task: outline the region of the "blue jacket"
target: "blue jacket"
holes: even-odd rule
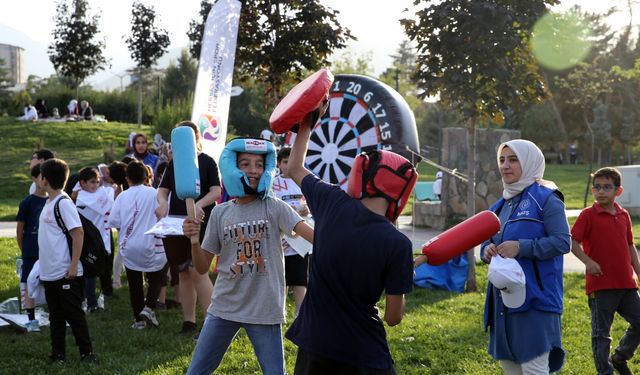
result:
[[[518,196],[513,199],[516,206],[507,222],[502,226],[500,243],[509,240],[519,240],[521,244],[521,252],[516,258],[523,269],[526,279],[526,299],[521,307],[513,309],[508,309],[509,313],[521,312],[531,309],[561,314],[563,309],[563,256],[557,256],[557,252],[550,253],[548,258],[535,257],[526,250],[531,248],[537,239],[547,236],[544,223],[544,215],[543,208],[546,202],[555,191],[535,183],[527,188]],[[493,285],[489,283],[485,308],[485,328],[488,321],[488,307]],[[500,199],[489,209],[498,214],[505,203],[505,199]],[[561,252],[566,254],[570,249],[570,240],[567,235],[567,240],[563,242]]]

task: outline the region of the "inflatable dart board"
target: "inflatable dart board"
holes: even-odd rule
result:
[[[418,138],[414,115],[403,97],[388,85],[368,76],[345,74],[336,76],[329,92],[329,108],[312,128],[306,161],[308,167],[324,181],[339,185],[346,191],[346,184],[354,158],[362,152],[380,149],[396,152],[416,164],[420,159],[406,149],[406,145],[415,153],[419,152]],[[291,147],[296,135],[290,132],[287,136],[285,143]]]

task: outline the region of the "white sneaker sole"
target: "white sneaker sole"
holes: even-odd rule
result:
[[[139,315],[143,318],[146,322],[154,327],[158,327],[159,325],[159,323],[156,318],[152,315],[148,313],[144,310],[142,310]]]

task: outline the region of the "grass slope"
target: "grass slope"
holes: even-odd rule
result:
[[[0,220],[11,221],[15,219],[18,204],[26,195],[30,183],[28,164],[33,151],[43,147],[52,149],[58,157],[67,161],[73,173],[85,166],[95,165],[103,161],[106,153],[112,153],[116,159],[122,158],[124,145],[130,132],[142,132],[150,135],[151,130],[147,125],[140,128],[133,124],[115,123],[100,124],[88,122],[68,123],[22,123],[9,118],[0,118],[0,149],[3,155],[4,173],[0,174]],[[547,166],[545,178],[556,182],[565,195],[567,208],[578,209],[583,207],[584,191],[588,174],[588,167],[584,165],[559,165],[551,164]],[[421,162],[418,167],[421,181],[434,181],[436,168]],[[411,213],[413,196],[402,213],[406,215]]]
[[[3,172],[0,176],[0,220],[14,220],[19,202],[26,196],[31,180],[29,176],[28,166],[32,153],[39,148],[49,148],[60,158],[66,160],[73,174],[83,167],[96,165],[104,160],[105,153],[113,152],[116,158],[121,158],[129,132],[142,132],[150,135],[150,129],[147,125],[139,129],[136,125],[113,122],[102,124],[88,122],[66,123],[21,123],[9,118],[0,119],[0,149],[2,153]]]
[[[0,373],[7,374],[22,372],[37,374],[75,374],[79,373],[108,374],[181,374],[186,371],[195,344],[193,340],[179,337],[176,333],[180,330],[181,314],[176,310],[158,313],[161,328],[139,331],[129,328],[133,320],[126,287],[117,291],[119,298],[115,300],[107,299],[107,311],[87,316],[89,329],[99,361],[98,365],[87,365],[79,362],[77,350],[69,329],[67,337],[67,362],[64,366],[47,364],[46,358],[49,348],[49,329],[44,327],[40,334],[22,334],[9,327],[0,329]],[[486,352],[487,336],[482,329],[482,317],[485,294],[482,286],[481,293],[458,294],[436,290],[417,289],[407,296],[406,316],[399,326],[387,329],[388,339],[398,374],[496,374],[502,371]],[[584,283],[582,274],[566,274],[565,279],[565,311],[563,317],[563,342],[568,358],[561,374],[586,374],[595,372],[590,350],[590,323],[586,297],[583,291]],[[227,353],[218,372],[222,374],[259,374],[260,370],[251,346],[245,334],[241,331]],[[19,252],[14,239],[0,238],[0,301],[16,296],[18,292],[18,280],[15,273],[15,258]],[[296,346],[285,339],[285,352],[287,371],[291,374],[295,361]],[[615,346],[623,332],[624,323],[618,316],[612,334]],[[486,265],[477,265],[478,285],[486,285]],[[630,362],[631,371],[640,371],[640,361],[634,358]],[[291,296],[288,301],[289,315],[294,310]]]

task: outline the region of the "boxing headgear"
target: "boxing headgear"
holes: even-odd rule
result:
[[[224,187],[230,196],[235,197],[243,197],[249,194],[254,194],[263,199],[268,196],[271,190],[276,171],[276,154],[275,147],[272,142],[264,139],[250,138],[235,138],[226,145],[220,156],[219,165]],[[256,191],[251,188],[248,178],[244,172],[237,167],[238,153],[247,153],[265,155],[264,171],[261,177]]]
[[[418,176],[416,169],[407,159],[391,151],[379,150],[360,154],[354,160],[348,181],[347,194],[356,199],[361,199],[367,197],[382,197],[390,202],[385,216],[391,221],[395,221],[403,210],[414,187]]]

